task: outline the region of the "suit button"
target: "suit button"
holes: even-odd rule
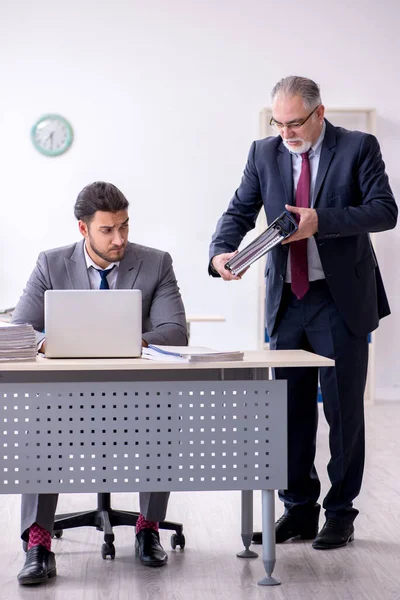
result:
[[[283,281],[284,280],[284,276],[282,275],[280,275],[280,280]]]

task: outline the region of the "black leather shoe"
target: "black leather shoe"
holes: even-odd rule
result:
[[[47,550],[44,546],[39,545],[33,547],[27,552],[24,566],[17,577],[20,584],[25,585],[36,584],[44,582],[56,576],[56,565],[55,556],[53,552]]]
[[[295,516],[290,513],[285,514],[276,521],[275,526],[275,541],[277,544],[282,543],[292,538],[297,537],[304,540],[313,539],[317,536],[318,530],[318,521],[320,508],[319,507],[309,515],[303,516],[297,515]],[[255,544],[262,544],[262,532],[255,532],[251,541]]]
[[[149,528],[143,528],[136,536],[136,542],[135,544],[136,554],[143,565],[151,567],[159,567],[164,566],[167,562],[168,556],[161,545],[159,539],[159,533]]]
[[[314,549],[333,549],[345,546],[350,542],[354,540],[354,529],[353,522],[348,519],[338,518],[328,518],[320,532],[315,539],[312,545]]]

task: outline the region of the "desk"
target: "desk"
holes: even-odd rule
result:
[[[0,310],[0,321],[6,322],[10,322],[12,313],[13,309],[14,310],[13,308],[11,309],[6,309]]]
[[[253,528],[252,515],[252,491],[262,489],[263,561],[267,576],[258,583],[265,585],[280,583],[272,576],[275,563],[274,514],[274,489],[287,487],[286,381],[269,381],[269,368],[281,366],[333,366],[333,361],[301,350],[247,352],[243,361],[193,364],[130,359],[47,359],[40,357],[33,363],[0,365],[0,384],[2,433],[0,483],[0,493],[100,492],[242,490],[242,538],[245,548],[242,556],[256,555],[249,550]]]

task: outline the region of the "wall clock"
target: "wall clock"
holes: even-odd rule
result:
[[[73,131],[71,126],[65,118],[56,114],[48,114],[41,117],[33,126],[31,132],[32,143],[37,150],[44,155],[51,157],[59,156],[68,150],[72,143],[73,139]]]

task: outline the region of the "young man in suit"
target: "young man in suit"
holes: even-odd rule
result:
[[[276,522],[276,542],[280,543],[297,536],[313,540],[314,549],[331,549],[346,545],[354,536],[353,522],[358,513],[352,502],[360,492],[364,463],[364,419],[363,402],[368,360],[368,334],[378,326],[379,320],[390,312],[379,269],[369,234],[394,228],[397,220],[397,208],[388,180],[377,140],[371,135],[334,126],[325,119],[318,85],[309,79],[292,76],[278,81],[272,92],[272,124],[280,135],[256,141],[252,144],[241,183],[227,209],[218,222],[211,244],[209,273],[227,280],[237,279],[223,265],[233,256],[245,234],[254,227],[257,215],[263,206],[269,224],[286,209],[298,219],[298,231],[267,255],[266,276],[266,317],[271,349],[305,349],[336,360],[334,368],[323,368],[319,371],[324,410],[330,429],[329,439],[331,456],[328,466],[331,487],[324,499],[326,522],[318,534],[320,484],[314,464],[318,411],[317,406],[318,369],[275,369],[275,378],[288,380],[288,488],[278,493],[285,506],[284,515]]]
[[[142,330],[143,346],[153,344],[187,345],[187,336],[185,312],[169,253],[128,242],[129,223],[128,202],[120,190],[110,183],[96,182],[85,187],[79,194],[75,204],[74,211],[83,240],[69,246],[42,252],[12,317],[12,323],[31,323],[35,329],[40,352],[45,353],[44,314],[44,293],[50,289],[96,289],[100,288],[138,289],[142,290]],[[51,537],[58,498],[58,494],[27,494],[22,496],[21,517],[21,538],[29,544],[25,564],[18,576],[19,584],[32,584],[44,581],[56,574],[55,556],[51,551]],[[153,567],[166,565],[167,556],[159,541],[158,522],[165,519],[169,493],[140,493],[140,515],[136,527],[136,542],[139,558],[144,565]]]

